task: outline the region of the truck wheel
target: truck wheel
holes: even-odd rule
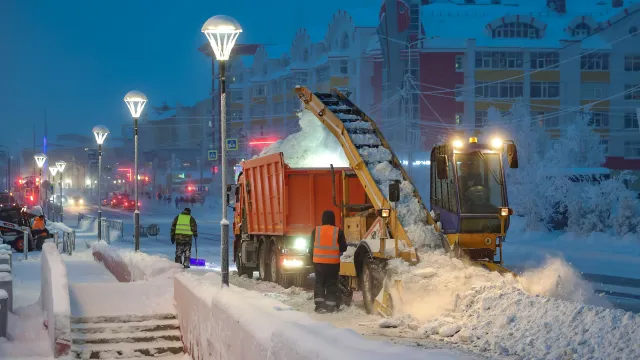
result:
[[[304,287],[307,278],[306,273],[279,273],[280,281],[279,285],[286,289],[292,287],[292,286],[301,288]]]
[[[242,260],[239,253],[237,254],[236,255],[236,265],[238,272],[238,276],[241,276],[246,275],[250,280],[253,276],[253,270],[252,268],[248,268],[242,265]]]
[[[259,257],[258,262],[259,260],[259,271],[260,279],[263,281],[271,281],[270,276],[270,270],[269,265],[267,261],[267,246],[268,245],[263,242],[260,246],[258,257]]]
[[[381,292],[382,282],[379,278],[381,274],[376,274],[376,272],[380,272],[379,266],[371,259],[369,255],[364,255],[363,260],[362,270],[359,276],[359,286],[363,294],[363,298],[366,311],[369,315],[375,313],[374,304],[375,297]]]
[[[274,243],[270,248],[271,248],[270,255],[270,281],[274,282],[275,283],[280,284],[281,280],[281,276],[280,271],[278,264],[278,260],[277,245],[276,247]]]

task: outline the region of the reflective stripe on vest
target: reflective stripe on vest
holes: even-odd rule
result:
[[[181,214],[178,216],[178,220],[176,225],[176,229],[175,234],[193,235],[190,224],[191,216],[189,215]]]
[[[334,264],[340,264],[340,254],[338,240],[339,228],[331,225],[316,226],[315,232],[315,236],[313,252],[313,263]]]

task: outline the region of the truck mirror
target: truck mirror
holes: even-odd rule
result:
[[[399,201],[400,199],[400,188],[399,183],[389,183],[388,191],[389,195],[388,194],[389,200],[390,202],[395,203]]]
[[[508,164],[510,168],[518,168],[518,155],[517,148],[515,144],[507,144],[507,156]]]
[[[438,155],[436,161],[436,173],[438,180],[444,180],[448,178],[448,167],[447,169],[448,160],[446,155]]]

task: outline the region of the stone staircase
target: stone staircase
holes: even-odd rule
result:
[[[71,355],[77,359],[115,359],[164,356],[183,353],[183,345],[181,338],[178,321],[174,314],[158,314],[160,315],[132,316],[71,317],[71,337],[73,341]]]

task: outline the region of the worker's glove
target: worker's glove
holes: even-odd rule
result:
[[[174,244],[175,244],[175,238],[172,237],[171,239],[171,243]]]

